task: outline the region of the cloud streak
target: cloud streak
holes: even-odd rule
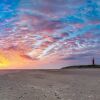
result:
[[[9,51],[12,49],[16,51],[23,51],[23,56],[20,57],[24,57],[31,60],[34,59],[38,61],[42,59],[48,58],[52,58],[53,55],[57,58],[55,59],[61,59],[63,58],[73,60],[77,58],[84,57],[84,55],[86,55],[91,56],[90,49],[94,50],[93,54],[96,55],[99,50],[100,50],[99,46],[100,42],[100,13],[100,3],[99,1],[89,0],[79,1],[81,0],[27,0],[14,0],[16,1],[10,0],[2,0],[0,6],[0,50],[4,50]],[[78,54],[78,56],[76,55],[74,54]]]

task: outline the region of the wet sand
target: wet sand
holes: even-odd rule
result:
[[[9,71],[11,70],[5,71],[0,71],[0,100],[100,100],[100,69],[86,69],[82,68],[84,69],[70,69],[52,70],[21,70],[13,71],[15,70]]]

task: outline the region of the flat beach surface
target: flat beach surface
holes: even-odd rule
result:
[[[52,70],[18,70],[0,71],[0,100],[100,100],[100,69],[96,69],[90,68],[92,69],[87,69],[81,68],[83,69],[70,69]]]

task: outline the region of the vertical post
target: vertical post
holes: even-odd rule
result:
[[[93,65],[95,65],[95,59],[93,57],[92,64]]]

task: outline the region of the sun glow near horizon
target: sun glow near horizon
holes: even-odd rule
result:
[[[5,51],[0,51],[0,69],[12,69],[13,67],[14,66],[25,65],[25,60],[23,60],[22,56],[21,58],[19,52],[14,51],[10,50],[12,51],[3,52]]]
[[[32,68],[33,68],[38,65],[39,65],[39,61],[38,63],[37,60],[31,58],[24,54],[23,55],[23,51],[18,50],[14,50],[10,49],[11,50],[0,50],[0,69],[24,69],[25,67],[25,69],[29,67],[32,66]],[[28,67],[26,67],[27,65]]]
[[[2,54],[0,54],[0,69],[8,68],[6,67],[10,65],[10,64],[9,60]]]

